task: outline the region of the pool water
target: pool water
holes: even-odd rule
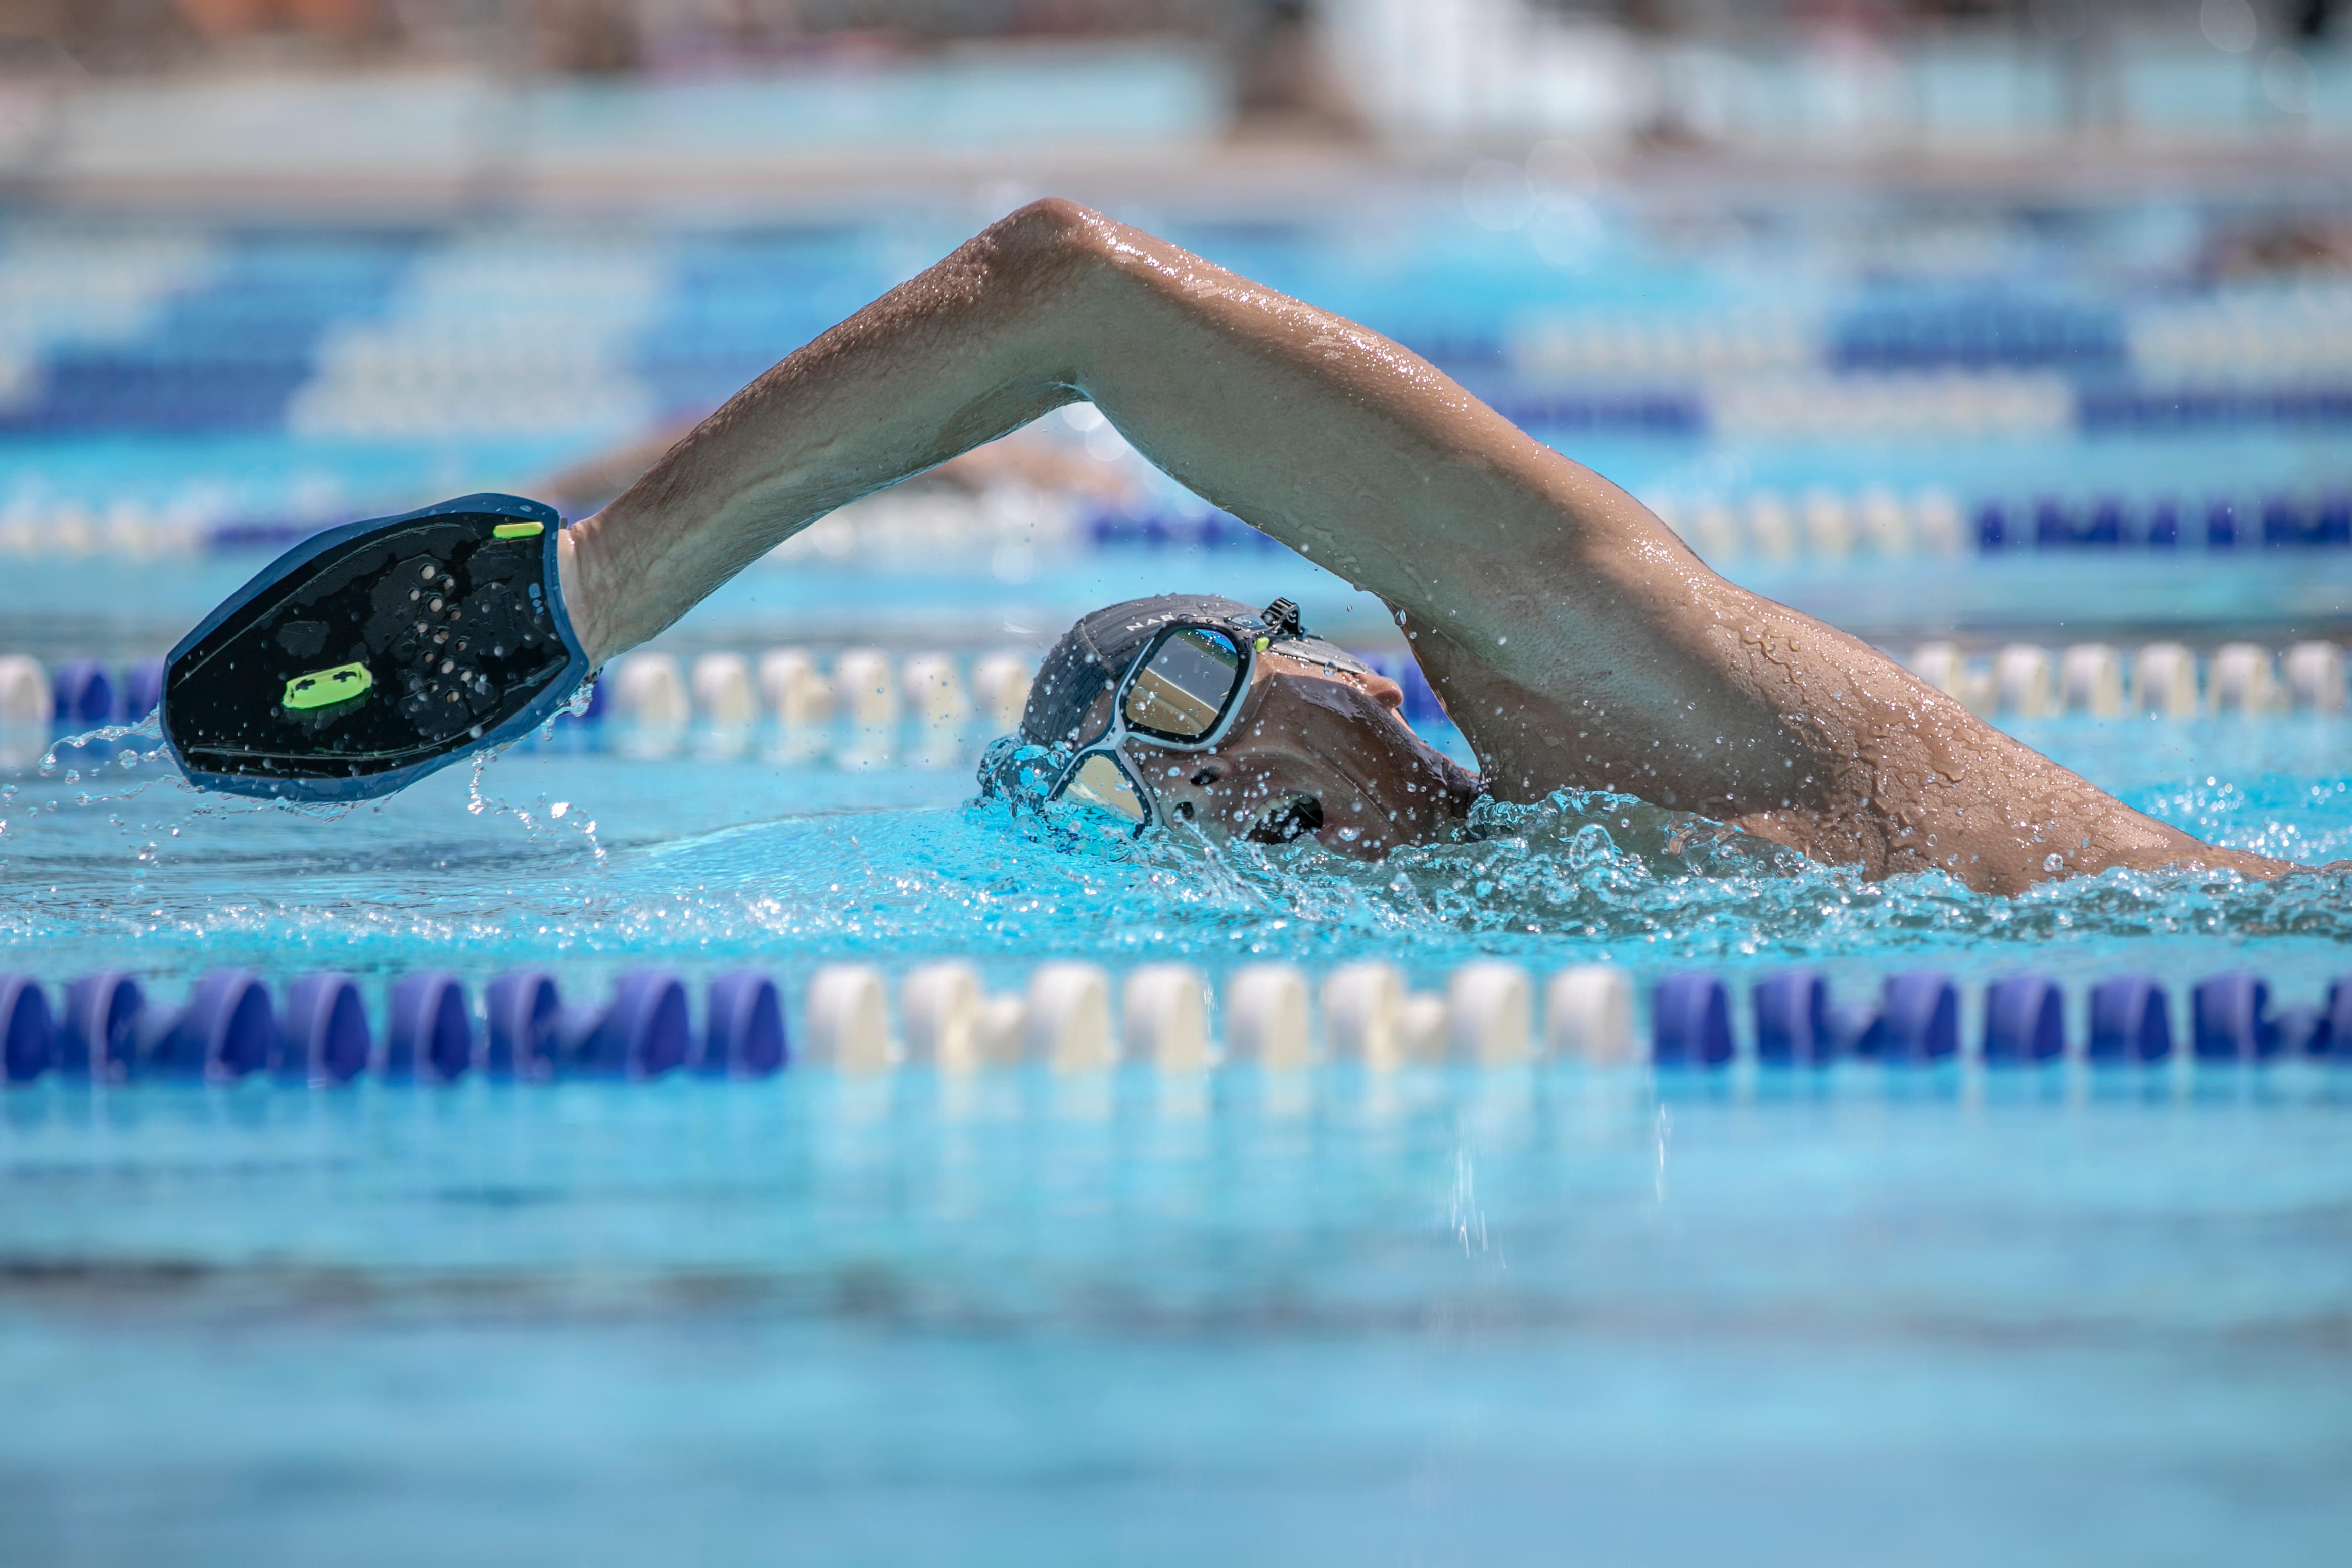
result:
[[[764,1084],[389,1092],[11,1095],[0,1107],[9,1247],[0,1311],[0,1538],[12,1563],[707,1562],[1640,1563],[2327,1563],[2349,1529],[2345,1312],[2352,1284],[2345,1085],[2326,1077],[1937,1082],[1662,1081],[1559,1068],[1531,1074],[866,1081],[796,1073]]]
[[[0,1564],[615,1563],[1925,1564],[2334,1564],[2351,1535],[2352,1073],[2311,1060],[2227,1071],[2177,1060],[2143,1071],[1593,1069],[932,1074],[447,1086],[33,1082],[0,1101]],[[633,968],[772,973],[793,1006],[821,965],[969,959],[1002,992],[1048,959],[1194,965],[1393,963],[1424,991],[1472,958],[1754,978],[1802,964],[1855,999],[1896,968],[1951,973],[1972,1040],[1983,981],[2030,968],[2063,983],[2077,1040],[2091,982],[2140,972],[2171,989],[2245,967],[2306,1006],[2351,972],[2352,733],[2340,715],[2004,717],[2011,730],[2128,803],[2205,837],[2314,867],[2284,880],[2121,872],[1990,899],[1934,874],[1873,883],[1621,798],[1563,798],[1368,868],[1316,851],[1087,842],[971,801],[975,727],[933,766],[786,761],[697,728],[657,757],[579,726],[359,809],[313,812],[191,793],[128,737],[0,755],[0,967],[47,977],[129,968],[168,1007],[207,970],[352,973],[374,1008],[399,974],[548,967],[582,1000]],[[1784,554],[1735,549],[1727,571],[1902,653],[1927,641],[2347,641],[2352,553],[2326,541],[2347,472],[2336,382],[2297,360],[2299,323],[2344,318],[2342,292],[2209,286],[2196,276],[2200,214],[2150,204],[1935,222],[1820,210],[1693,226],[1606,206],[1578,246],[1374,202],[1293,222],[1160,224],[1216,258],[1400,335],[1570,453],[1671,508],[1871,488],[2089,517],[2112,496],[2131,535],[2105,547]],[[562,287],[521,309],[539,234],[208,227],[137,251],[133,308],[18,337],[35,366],[0,416],[0,651],[124,661],[158,654],[266,558],[254,539],[481,486],[517,487],[623,432],[616,410],[688,413],[953,242],[949,222],[569,233]],[[664,649],[1041,650],[1081,610],[1171,585],[1300,601],[1314,629],[1368,650],[1392,632],[1375,604],[1286,551],[1139,539],[1189,503],[1166,489],[1024,548],[771,558],[677,627]],[[493,326],[520,379],[583,321],[601,356],[509,429],[439,425],[362,372],[464,379],[448,344]],[[2167,497],[2284,511],[2309,548],[2149,548],[2145,523]],[[1881,372],[1892,423],[1863,433],[1800,427],[1740,394],[1769,371],[1787,408]],[[73,288],[50,223],[26,218],[0,253],[0,299]],[[2166,349],[2208,307],[2263,323],[2200,371]],[[1920,425],[1979,381],[2003,388],[2009,427]],[[130,244],[100,224],[71,242],[103,258]]]

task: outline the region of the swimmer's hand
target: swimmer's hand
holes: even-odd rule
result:
[[[350,801],[388,794],[461,757],[501,747],[551,718],[576,692],[592,669],[565,610],[556,562],[562,521],[550,507],[520,497],[485,493],[326,531],[283,554],[190,632],[167,659],[160,715],[163,741],[191,781],[205,789],[299,800]]]

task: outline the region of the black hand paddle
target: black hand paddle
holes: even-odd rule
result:
[[[460,757],[503,745],[546,720],[570,699],[591,671],[562,605],[555,546],[562,520],[546,505],[515,497],[478,493],[393,517],[357,522],[328,530],[288,551],[207,617],[169,655],[160,716],[164,741],[189,779],[204,789],[299,800],[350,801],[388,794]]]

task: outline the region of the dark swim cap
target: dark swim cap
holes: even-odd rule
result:
[[[1262,612],[1221,596],[1172,594],[1126,601],[1083,616],[1049,653],[1034,680],[1021,727],[1021,739],[1035,746],[1076,743],[1077,727],[1098,695],[1115,685],[1140,650],[1161,627],[1174,621],[1222,627],[1246,640],[1265,639],[1269,651],[1359,675],[1373,673],[1360,661],[1327,641],[1303,633],[1295,604],[1281,599]]]

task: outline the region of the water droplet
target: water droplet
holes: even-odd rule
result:
[[[2055,873],[2063,870],[2065,862],[2063,855],[2055,852],[2045,857],[2042,866],[2046,873]]]

